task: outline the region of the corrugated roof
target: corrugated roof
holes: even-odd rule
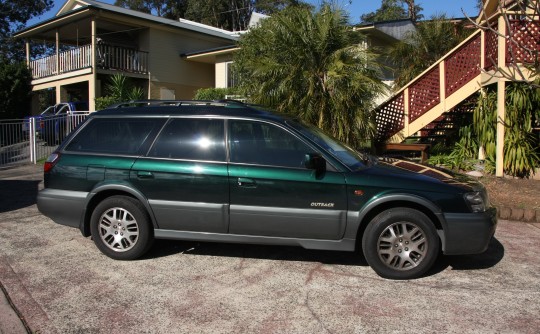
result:
[[[204,34],[231,40],[238,40],[238,34],[233,32],[222,29],[183,19],[178,20],[173,20],[137,11],[92,0],[84,0],[80,2],[87,5],[63,13],[59,13],[54,17],[18,31],[15,35],[16,36],[44,24],[52,22],[68,15],[92,8],[103,10],[121,15],[128,16],[176,28],[188,30]]]

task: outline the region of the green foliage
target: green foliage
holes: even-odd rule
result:
[[[297,116],[329,132],[339,139],[355,146],[372,137],[375,132],[373,105],[376,96],[384,90],[384,86],[379,79],[380,67],[374,60],[374,56],[363,47],[359,36],[347,25],[347,18],[341,10],[324,5],[318,13],[304,8],[288,8],[265,20],[256,28],[243,35],[239,43],[241,48],[234,56],[234,65],[240,79],[240,90],[243,95],[250,97],[250,101]]]
[[[109,78],[109,82],[105,88],[106,95],[102,97],[96,98],[96,110],[103,109],[113,104],[127,101],[140,100],[144,98],[144,90],[140,87],[134,86],[127,77],[121,74],[115,74]]]
[[[115,5],[176,20],[182,18],[233,31],[246,30],[253,11],[269,15],[277,12],[289,6],[310,6],[299,0],[208,0],[204,1],[198,0],[116,0]]]
[[[197,90],[194,100],[221,100],[225,99],[227,95],[236,95],[237,93],[236,89],[232,88],[204,88]]]
[[[454,162],[452,158],[450,158],[448,154],[435,154],[437,155],[432,155],[428,158],[427,163],[431,165],[438,166],[442,166],[450,168],[453,168],[454,164]]]
[[[431,21],[426,21],[416,25],[416,30],[406,35],[405,39],[391,48],[389,57],[396,69],[396,78],[395,83],[398,88],[407,84],[431,65],[466,38],[470,31],[465,30],[462,26],[449,21],[444,15],[432,16]]]
[[[497,93],[492,90],[488,90],[482,92],[474,111],[473,118],[474,130],[478,140],[479,145],[483,147],[486,157],[490,157],[494,158],[496,153],[496,135],[497,113]]]
[[[449,156],[453,166],[460,170],[468,170],[472,169],[473,164],[470,160],[475,160],[478,153],[478,144],[475,136],[471,126],[465,126],[460,129],[460,139],[455,145],[452,151]]]
[[[540,105],[540,96],[538,96],[537,91],[527,84],[513,83],[508,85],[506,91],[507,97],[506,106],[504,158],[505,164],[505,171],[511,175],[521,177],[527,177],[534,172],[535,167],[540,166],[540,158],[535,150],[538,146],[539,142],[532,132],[532,125],[533,115],[538,112]]]
[[[95,106],[96,110],[106,109],[108,107],[112,105],[121,102],[110,96],[102,96],[104,97],[99,97],[95,99]]]
[[[506,89],[506,113],[504,121],[505,130],[504,145],[504,173],[519,177],[527,177],[534,173],[534,169],[540,165],[540,158],[538,154],[539,140],[533,133],[532,121],[538,114],[540,107],[540,96],[537,90],[525,83],[509,83]],[[495,91],[489,90],[480,98],[474,113],[474,125],[479,144],[484,147],[487,160],[486,168],[494,172],[496,157],[497,95]]]
[[[420,13],[423,8],[419,6],[414,4],[414,1],[408,0],[382,0],[381,7],[374,12],[363,14],[360,18],[362,23],[369,23],[405,19],[409,18],[415,21],[424,17]],[[408,10],[404,9],[404,5],[409,6]]]
[[[25,57],[23,40],[16,40],[12,38],[13,33],[24,28],[25,24],[33,17],[40,15],[52,8],[53,0],[22,1],[7,0],[0,2],[0,56],[2,56],[13,61],[23,61]]]
[[[31,88],[30,84],[31,80],[31,74],[25,62],[11,62],[0,56],[0,119],[22,118],[27,115],[30,108],[30,98]]]

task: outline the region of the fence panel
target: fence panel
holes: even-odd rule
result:
[[[90,112],[74,112],[73,114],[69,114],[39,117],[32,117],[25,119],[0,120],[0,167],[4,167],[18,164],[29,163],[35,163],[46,158],[57,149],[58,145],[66,138],[66,136],[85,120]]]

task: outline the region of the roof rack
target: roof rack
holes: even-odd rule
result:
[[[237,100],[227,99],[221,100],[135,100],[123,102],[111,105],[107,109],[130,107],[160,106],[180,106],[184,105],[197,106],[197,105],[202,106],[215,105],[213,106],[238,105],[247,105],[242,102]]]

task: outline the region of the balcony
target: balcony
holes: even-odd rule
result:
[[[88,44],[65,51],[60,52],[57,54],[34,60],[30,62],[30,66],[33,79],[39,79],[71,72],[88,68],[92,68],[92,46]],[[111,70],[130,73],[143,74],[148,74],[148,52],[140,51],[134,49],[104,44],[99,44],[96,48],[95,56],[97,69]]]

